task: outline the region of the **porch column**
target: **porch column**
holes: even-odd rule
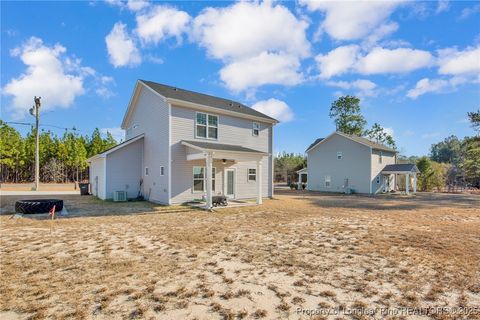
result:
[[[406,187],[405,191],[406,189],[406,194],[409,194],[409,185],[410,175],[408,173],[405,175],[406,183]]]
[[[263,161],[259,160],[257,162],[257,167],[256,171],[257,175],[257,204],[261,204],[263,203],[262,198],[262,162]]]
[[[206,204],[206,208],[208,209],[212,208],[212,167],[213,157],[211,153],[207,153],[206,160],[206,173],[205,171],[206,177],[206,197],[207,195]]]
[[[417,191],[417,173],[414,173],[414,177],[413,188],[413,192],[416,193]]]

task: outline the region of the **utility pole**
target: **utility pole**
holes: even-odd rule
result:
[[[41,102],[40,101],[41,97],[36,97],[35,95],[34,100],[34,106],[29,110],[31,115],[35,117],[36,119],[36,142],[35,163],[35,190],[38,191],[39,189],[39,110],[41,106]]]

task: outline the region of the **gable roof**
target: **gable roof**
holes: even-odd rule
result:
[[[309,146],[306,150],[306,152],[307,152],[316,145],[320,142],[326,138],[319,138],[317,139],[311,144]]]
[[[321,138],[317,139],[309,146],[305,152],[309,151],[319,144],[325,141],[331,137],[336,134],[349,139],[353,141],[367,146],[373,149],[378,150],[396,153],[397,152],[396,150],[383,145],[372,141],[366,138],[347,134],[339,132],[336,131],[331,134],[325,138]]]
[[[182,140],[182,144],[191,147],[207,151],[220,151],[237,152],[252,153],[267,154],[264,152],[248,148],[238,145],[233,145],[216,143],[199,141],[194,141]]]
[[[382,172],[399,172],[397,173],[404,172],[420,172],[416,165],[414,164],[390,164],[392,165],[387,165],[383,168]]]
[[[268,121],[277,123],[277,120],[241,103],[231,100],[183,89],[146,80],[139,80],[139,81],[167,99],[174,99],[211,107],[223,110],[224,111],[239,113],[264,119]]]
[[[100,157],[104,157],[110,153],[111,153],[128,145],[134,142],[143,138],[144,138],[144,134],[142,133],[125,141],[110,148],[102,152],[95,155],[94,155],[86,160],[88,162],[90,162],[95,159]]]

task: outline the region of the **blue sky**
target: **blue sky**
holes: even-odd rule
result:
[[[75,126],[81,134],[89,134],[97,127],[117,134],[136,79],[145,79],[240,101],[281,120],[275,131],[275,151],[302,152],[315,138],[326,136],[335,129],[328,115],[330,104],[340,95],[353,94],[361,97],[363,112],[369,125],[378,122],[392,132],[401,152],[406,155],[422,155],[428,153],[430,145],[452,134],[462,137],[473,134],[465,114],[480,107],[480,3],[467,1],[413,2],[330,2],[301,0],[296,2],[147,2],[143,1],[1,2],[1,118],[5,121],[32,122],[32,117],[27,113],[35,95],[41,95],[43,100],[42,123],[71,128]],[[60,134],[64,131],[51,127],[44,127]],[[16,126],[21,131],[26,127]]]

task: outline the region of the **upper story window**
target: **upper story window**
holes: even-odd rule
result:
[[[337,160],[342,160],[343,156],[343,153],[341,152],[337,152]]]
[[[260,126],[261,125],[257,122],[253,122],[252,127],[252,135],[255,136],[259,136]]]
[[[164,170],[165,172],[164,168],[165,170],[164,166],[160,166],[160,175],[163,176],[164,176],[165,173]]]
[[[215,139],[219,138],[218,137],[218,116],[205,113],[196,112],[195,136],[198,138]]]
[[[383,152],[381,151],[380,151],[378,160],[380,164],[381,162],[382,164],[383,158],[382,160],[383,156]]]

